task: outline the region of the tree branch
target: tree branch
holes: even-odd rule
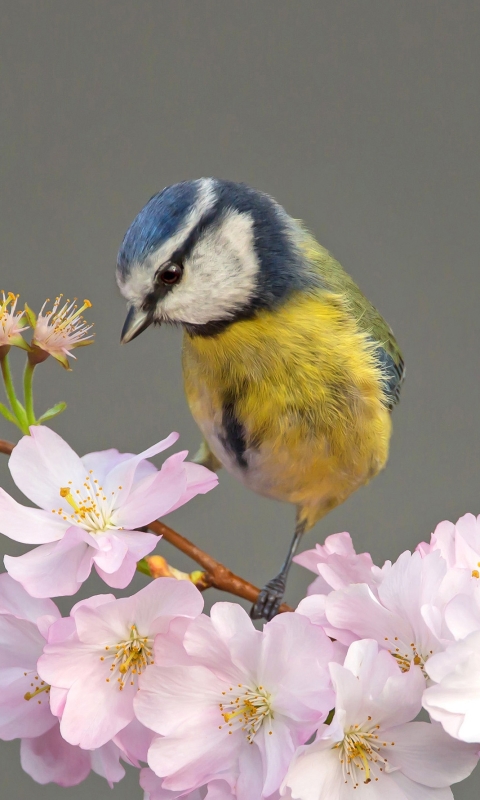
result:
[[[149,524],[148,528],[157,535],[161,536],[172,545],[191,558],[205,570],[205,582],[210,586],[245,599],[253,603],[257,600],[260,590],[255,586],[232,572],[226,567],[180,534],[161,522],[156,521]],[[279,612],[293,611],[293,609],[284,603],[280,607]]]
[[[200,548],[162,522],[155,521],[147,525],[149,529],[157,535],[162,537],[180,551],[184,553],[201,566],[205,573],[201,588],[213,587],[226,592],[245,599],[253,603],[257,600],[260,590],[255,586],[232,572],[226,567]],[[0,439],[0,453],[10,455],[15,445],[8,441]],[[279,612],[293,611],[291,607],[284,603],[280,607]]]
[[[12,443],[8,441],[1,439],[0,440],[0,453],[3,453],[7,455],[10,455],[15,445]]]

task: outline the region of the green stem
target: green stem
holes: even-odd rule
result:
[[[35,414],[34,414],[33,391],[33,377],[35,366],[36,365],[31,363],[28,358],[24,372],[24,396],[25,408],[28,424],[32,425],[36,424]]]
[[[152,576],[149,568],[147,563],[145,559],[141,559],[137,564],[137,571],[146,575],[151,578]]]
[[[28,434],[29,430],[27,416],[25,410],[16,397],[8,356],[7,353],[0,361],[1,369],[7,396],[12,411],[18,420],[19,426],[24,433]]]

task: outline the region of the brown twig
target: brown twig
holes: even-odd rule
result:
[[[252,584],[232,572],[226,567],[180,534],[161,522],[155,521],[148,525],[149,529],[154,533],[161,536],[175,547],[190,557],[204,569],[206,582],[211,586],[218,589],[243,598],[251,602],[256,602],[260,590]],[[278,611],[283,612],[292,611],[291,607],[283,603]]]
[[[15,445],[12,443],[8,441],[1,439],[0,440],[0,453],[3,453],[7,455],[10,455]]]
[[[180,551],[184,553],[201,566],[205,573],[200,588],[205,589],[209,587],[213,587],[226,592],[245,599],[253,603],[258,599],[259,589],[254,585],[233,573],[226,567],[200,548],[162,522],[154,521],[148,527],[155,534],[162,537]],[[15,445],[5,440],[0,439],[0,452],[10,456]],[[284,603],[280,607],[279,612],[293,611],[291,607]]]

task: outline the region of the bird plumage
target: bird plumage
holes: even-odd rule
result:
[[[391,427],[390,409],[397,402],[404,373],[402,357],[392,331],[342,267],[299,222],[291,218],[273,199],[244,185],[208,179],[171,186],[150,200],[128,230],[119,255],[117,278],[122,292],[134,309],[125,336],[127,340],[152,322],[172,322],[184,325],[183,368],[186,395],[191,411],[205,438],[203,463],[222,464],[253,491],[297,505],[297,531],[304,531],[380,471],[387,461]],[[174,285],[166,285],[166,278],[175,279]]]

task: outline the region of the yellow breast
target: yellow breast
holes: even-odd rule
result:
[[[261,312],[253,319],[236,322],[214,337],[185,336],[183,355],[185,390],[192,413],[215,455],[232,472],[255,491],[300,505],[308,527],[381,469],[387,460],[391,429],[390,416],[383,398],[382,375],[374,354],[374,344],[358,327],[338,294],[324,293],[297,297],[275,312]],[[239,447],[244,447],[243,460],[238,458]],[[240,437],[235,446],[227,437]],[[234,426],[225,431],[233,416]]]

